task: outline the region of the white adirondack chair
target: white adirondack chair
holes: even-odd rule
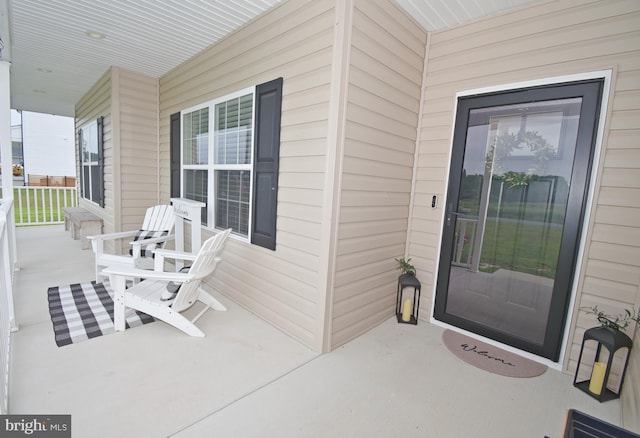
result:
[[[109,266],[128,266],[140,269],[154,269],[153,250],[164,247],[167,241],[174,239],[173,231],[175,222],[175,214],[172,205],[157,205],[147,209],[141,229],[137,230],[89,236],[95,257],[95,268],[96,282],[100,282],[106,277],[101,274],[102,269]],[[104,248],[104,242],[108,240],[118,240],[120,239],[129,239],[130,248],[129,255],[120,255],[105,253]]]
[[[196,255],[170,250],[156,250],[156,266],[160,267],[165,263],[159,259],[168,258],[193,260],[193,263],[186,273],[163,272],[159,270],[150,271],[119,267],[107,267],[102,273],[109,276],[109,280],[114,292],[114,325],[116,331],[124,331],[127,309],[138,310],[174,326],[191,336],[204,337],[205,335],[194,323],[210,308],[220,311],[227,310],[221,303],[201,288],[201,281],[211,274],[221,259],[220,255],[231,230],[229,229],[206,240]],[[180,313],[191,307],[198,300],[206,305],[191,321]],[[170,282],[182,284],[173,301],[163,301],[162,297],[166,292]],[[127,289],[127,278],[145,279]]]

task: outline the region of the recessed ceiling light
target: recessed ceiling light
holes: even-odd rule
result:
[[[96,39],[104,39],[105,37],[105,35],[99,32],[95,31],[89,31],[91,30],[85,32],[85,34],[91,38]]]

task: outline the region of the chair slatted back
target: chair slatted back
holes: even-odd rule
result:
[[[202,246],[189,270],[189,274],[193,275],[193,279],[182,284],[171,306],[176,311],[181,312],[194,304],[198,297],[198,289],[202,280],[212,273],[215,269],[217,264],[220,260],[220,255],[232,229],[227,229],[206,240]]]
[[[150,231],[166,231],[171,232],[175,223],[175,215],[173,206],[169,205],[157,205],[147,209],[141,230]]]
[[[142,226],[133,240],[138,241],[150,238],[154,238],[169,235],[173,230],[175,223],[175,215],[173,206],[169,205],[156,205],[147,209],[145,215]],[[153,250],[164,247],[164,243],[155,243],[157,244],[144,245],[140,246],[140,252],[138,256],[144,258],[149,258],[153,257]],[[133,248],[129,250],[130,256],[134,254]]]

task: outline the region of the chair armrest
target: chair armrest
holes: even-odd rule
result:
[[[133,246],[149,245],[153,244],[166,242],[174,239],[175,235],[171,234],[171,235],[162,236],[151,238],[147,238],[134,241],[130,241],[129,244]]]
[[[167,249],[153,249],[154,259],[154,271],[164,271],[164,264],[165,258],[168,258],[176,260],[187,260],[191,261],[196,260],[197,254],[195,254],[179,251]]]
[[[105,268],[101,273],[111,276],[131,277],[141,279],[152,279],[178,282],[182,283],[190,280],[194,278],[194,276],[188,273],[162,272],[141,269],[137,269],[132,267],[118,266]]]
[[[134,230],[133,231],[129,231],[110,233],[106,233],[104,234],[87,236],[91,243],[92,249],[95,255],[98,257],[104,253],[104,240],[114,240],[126,238],[135,236],[138,231]]]
[[[141,257],[142,251],[143,246],[152,245],[163,243],[174,239],[176,235],[169,234],[171,235],[159,236],[160,237],[147,238],[129,242],[133,258],[137,259]]]
[[[187,252],[168,249],[156,249],[152,251],[156,257],[169,258],[177,260],[187,260],[191,261],[196,260],[197,254],[189,253]]]
[[[94,240],[109,240],[118,239],[135,236],[138,230],[132,230],[134,231],[129,231],[110,233],[103,234],[97,235],[87,236],[87,239]]]

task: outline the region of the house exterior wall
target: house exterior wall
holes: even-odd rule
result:
[[[477,88],[608,69],[612,70],[612,87],[592,209],[586,233],[588,237],[575,306],[598,304],[614,308],[639,304],[637,259],[640,243],[635,232],[640,207],[639,148],[631,141],[639,133],[635,123],[639,110],[640,69],[638,41],[640,7],[633,1],[566,0],[546,2],[429,35],[388,0],[351,0],[338,6],[332,1],[284,2],[160,79],[158,89],[154,80],[113,67],[77,104],[77,127],[105,115],[106,206],[103,213],[106,231],[140,223],[132,212],[147,200],[169,202],[169,115],[186,108],[280,76],[285,78],[283,105],[278,221],[278,249],[274,253],[234,239],[230,245],[227,261],[211,284],[308,345],[317,346],[327,289],[332,289],[329,300],[332,349],[392,314],[396,275],[394,257],[403,256],[405,241],[423,284],[422,316],[429,315],[443,210],[429,207],[432,194],[445,194],[456,92]],[[330,266],[323,270],[323,213],[328,207],[327,197],[338,203],[334,253],[329,249]],[[593,324],[589,317],[575,312],[571,328],[571,349],[564,367],[571,372],[583,330]],[[328,156],[340,163],[335,183],[327,183]],[[114,219],[115,185],[122,186],[122,216]],[[412,185],[414,161],[413,146],[418,145],[415,181]],[[318,287],[323,276],[333,277],[324,291]],[[153,105],[159,102],[159,138]],[[344,30],[340,36],[333,30],[338,22]],[[96,212],[95,206],[81,203]]]
[[[353,7],[348,41],[345,114],[344,119],[344,144],[340,174],[339,211],[337,226],[334,277],[332,290],[331,349],[352,339],[394,315],[398,271],[394,258],[405,256],[405,250],[422,79],[426,33],[393,2],[386,0],[356,0]]]
[[[77,128],[101,115],[105,116],[106,207],[102,210],[84,200],[80,203],[103,217],[107,233],[137,224],[141,202],[170,202],[170,116],[176,112],[278,77],[284,77],[282,111],[276,251],[271,251],[232,237],[226,248],[224,260],[208,285],[317,351],[331,350],[391,317],[395,308],[396,257],[411,256],[422,284],[421,319],[429,318],[436,272],[444,202],[431,209],[431,196],[446,194],[456,92],[565,75],[611,70],[611,88],[599,164],[594,175],[595,185],[574,309],[597,304],[603,308],[617,309],[640,305],[640,158],[640,147],[635,140],[640,133],[640,3],[636,1],[553,0],[428,35],[391,0],[287,0],[161,78],[155,88],[154,80],[113,68],[82,99],[76,109]],[[564,371],[573,372],[584,329],[595,325],[591,317],[575,310],[571,318]],[[152,108],[158,102],[159,119]]]
[[[284,2],[166,75],[160,79],[160,186],[163,201],[168,201],[170,190],[169,147],[170,115],[179,111],[224,95],[280,77],[284,77],[282,108],[276,251],[271,251],[232,237],[227,244],[223,261],[209,281],[209,285],[305,344],[317,349],[322,349],[322,327],[318,320],[324,311],[324,293],[321,278],[327,275],[321,271],[322,214],[324,206],[325,167],[328,148],[335,147],[327,140],[335,18],[334,1],[306,1]]]
[[[103,232],[115,232],[117,224],[114,215],[114,144],[113,135],[114,131],[112,111],[112,85],[113,76],[112,69],[109,69],[83,97],[77,103],[75,109],[75,144],[77,185],[78,189],[78,205],[89,210],[103,219]],[[103,137],[105,168],[105,205],[103,209],[96,204],[83,198],[80,193],[82,185],[78,138],[78,131],[97,119],[104,116]]]
[[[640,406],[640,329],[636,328],[635,333],[634,342],[630,354],[630,359],[624,384],[624,391],[622,391],[621,398],[623,427],[629,430],[640,432]]]
[[[594,199],[586,229],[586,241],[582,265],[578,267],[579,275],[574,311],[570,322],[568,349],[562,368],[571,374],[574,370],[584,330],[597,324],[593,317],[577,310],[581,307],[597,305],[602,309],[619,312],[624,308],[638,307],[640,303],[640,234],[637,227],[640,219],[640,147],[638,143],[640,112],[640,3],[633,1],[562,0],[542,3],[430,35],[419,140],[416,192],[410,229],[409,252],[418,269],[418,274],[423,283],[422,315],[429,315],[435,280],[444,202],[435,210],[429,207],[432,194],[445,195],[452,138],[455,98],[457,92],[485,87],[611,69],[612,80],[599,166],[596,170]]]
[[[79,197],[79,205],[91,211],[103,219],[103,229],[105,233],[138,229],[143,219],[147,208],[158,203],[158,125],[157,121],[158,107],[158,80],[144,75],[119,68],[113,66],[83,97],[76,106],[76,155],[77,175],[80,177],[77,136],[77,130],[103,116],[104,120],[103,130],[105,203],[104,208]],[[112,242],[106,242],[106,249],[110,251],[122,251],[129,248],[115,248]],[[78,185],[82,184],[79,177]]]
[[[120,182],[120,229],[124,231],[139,229],[147,209],[159,203],[159,195],[158,182],[159,178],[158,145],[158,80],[153,78],[123,69],[115,69],[118,75],[117,88],[114,86],[114,111],[118,110],[119,138],[118,170]]]
[[[211,286],[316,350],[330,351],[393,315],[395,307],[396,257],[404,256],[421,87],[426,33],[394,3],[388,0],[348,1],[285,2],[160,79],[160,105],[161,191],[165,197],[169,191],[169,115],[237,90],[282,76],[284,81],[278,201],[277,242],[275,253],[232,238],[225,250],[224,261],[209,282]]]

